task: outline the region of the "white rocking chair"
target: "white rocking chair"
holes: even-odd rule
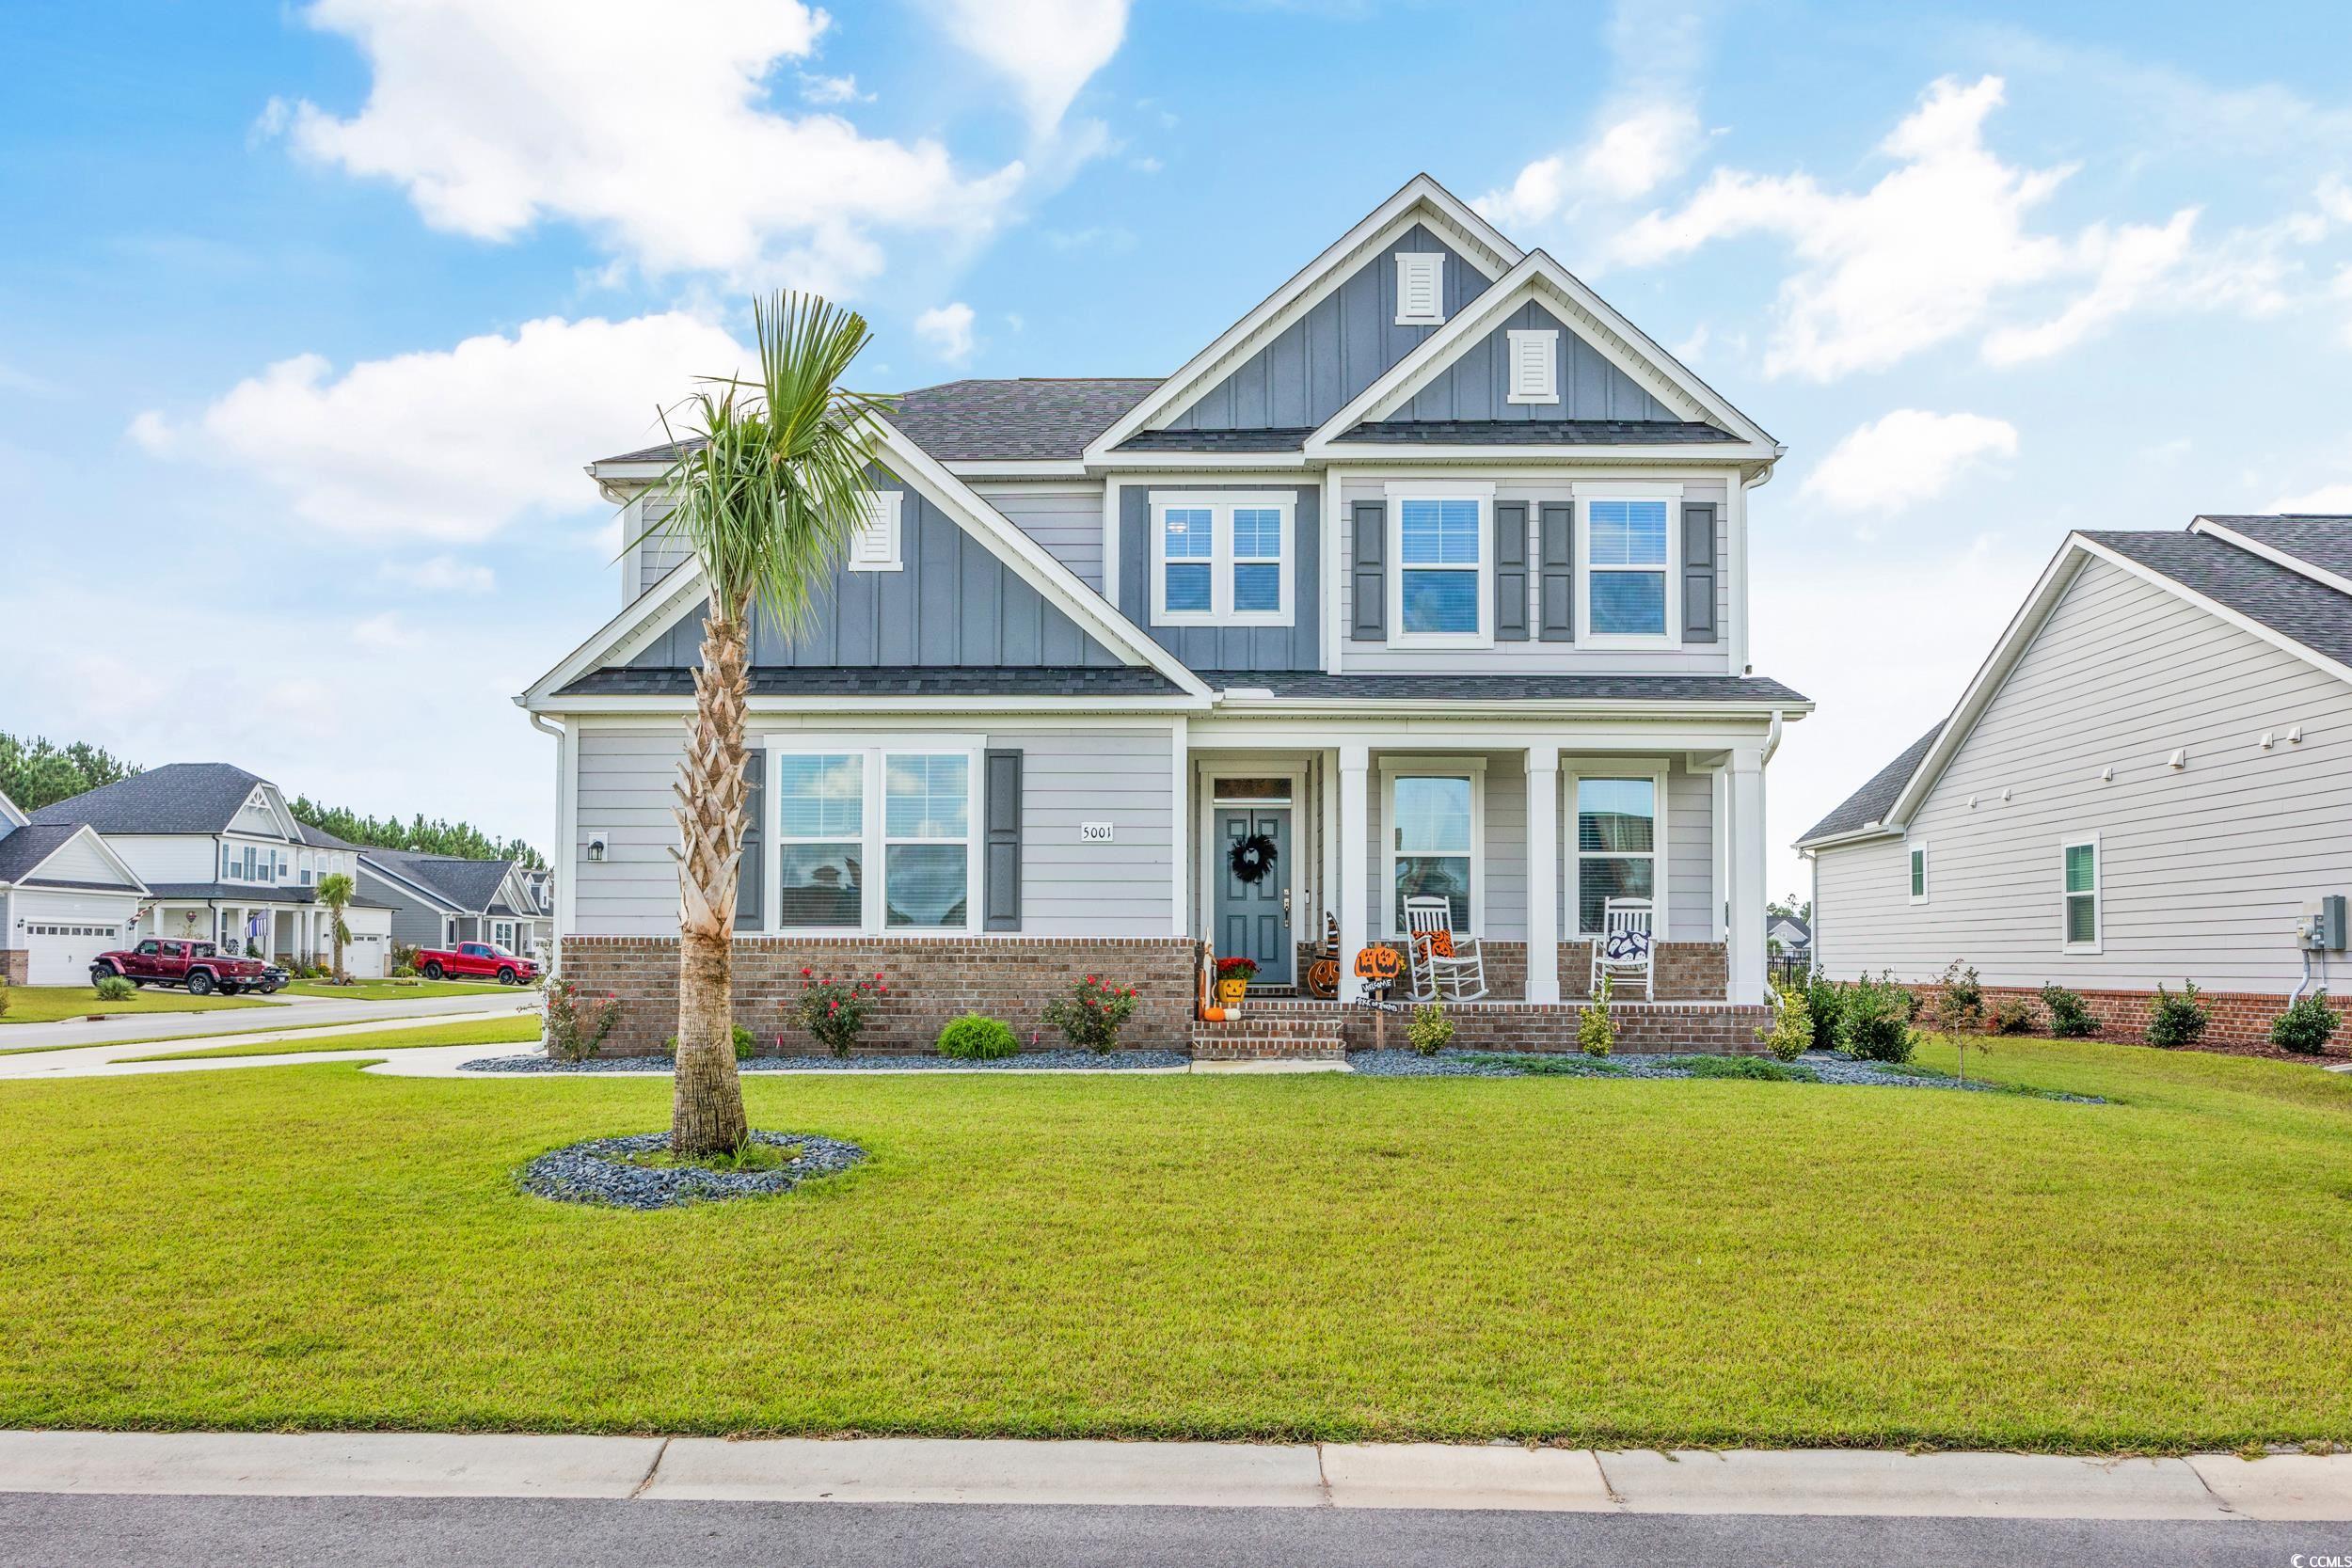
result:
[[[1417,1002],[1472,1002],[1488,994],[1478,938],[1454,931],[1451,923],[1451,901],[1438,896],[1406,897],[1403,904],[1413,999]]]
[[[1611,898],[1605,902],[1602,933],[1593,941],[1590,989],[1597,993],[1605,975],[1614,990],[1626,979],[1638,978],[1645,1000],[1654,1000],[1654,966],[1653,901],[1645,898]]]

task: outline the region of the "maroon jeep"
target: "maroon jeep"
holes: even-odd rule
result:
[[[113,974],[130,979],[135,986],[157,985],[185,988],[190,994],[200,996],[217,990],[226,996],[249,990],[268,994],[278,988],[262,961],[220,954],[212,942],[164,939],[140,941],[134,949],[103,953],[90,966],[92,983]]]

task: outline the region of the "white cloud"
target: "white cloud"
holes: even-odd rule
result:
[[[875,94],[860,92],[854,74],[828,75],[802,72],[799,77],[802,97],[808,103],[823,105],[874,102]]]
[[[576,223],[651,276],[709,271],[740,287],[787,283],[836,293],[851,292],[885,265],[880,234],[898,230],[975,242],[997,223],[1025,179],[1020,162],[975,178],[960,173],[939,143],[868,137],[837,115],[787,116],[767,105],[765,79],[782,62],[807,59],[830,19],[797,0],[684,0],[662,8],[657,31],[632,0],[319,0],[304,14],[313,26],[348,37],[366,54],[373,77],[366,104],[344,119],[306,101],[270,113],[301,155],[354,175],[395,181],[431,226],[489,241],[510,240],[548,217]]]
[[[361,620],[352,626],[350,639],[358,646],[383,651],[391,651],[412,648],[421,644],[422,638],[405,626],[395,612],[388,610]]]
[[[580,467],[588,459],[658,440],[657,405],[673,404],[691,389],[695,376],[731,373],[745,363],[744,353],[723,330],[688,315],[672,312],[618,322],[551,318],[527,323],[514,336],[485,335],[437,350],[362,362],[337,375],[325,358],[310,354],[276,363],[235,387],[186,422],[149,410],[134,420],[131,436],[154,455],[198,462],[257,477],[284,494],[296,516],[333,531],[391,540],[477,540],[529,515],[577,512],[598,504]]]
[[[1533,161],[1522,168],[1509,187],[1487,192],[1471,204],[1500,227],[1532,226],[1574,214],[1587,198],[1622,201],[1642,198],[1687,167],[1701,140],[1696,114],[1679,105],[1653,104],[1628,108],[1619,117],[1599,124],[1580,147]]]
[[[488,593],[495,585],[495,573],[486,565],[462,562],[448,553],[415,562],[385,562],[379,568],[379,576],[387,580],[400,582],[429,592],[472,594]]]
[[[1974,414],[1939,414],[1900,408],[1849,434],[1812,469],[1801,492],[1841,513],[1887,515],[1945,493],[1969,466],[1985,458],[2015,456],[2019,434],[2009,421]]]
[[[1982,353],[1989,363],[2006,366],[2045,357],[2074,346],[2097,326],[2137,309],[2164,289],[2174,271],[2188,255],[2198,212],[2189,208],[2179,213],[2164,227],[2126,226],[2111,232],[2100,225],[2086,232],[2076,248],[2097,269],[2092,287],[2050,319],[2030,326],[2010,326],[1995,330],[1986,338]]]
[[[2311,491],[2274,499],[2266,510],[2277,513],[2336,515],[2352,515],[2352,481],[2323,485]]]
[[[975,313],[972,308],[961,301],[922,311],[913,325],[916,335],[931,346],[938,356],[947,362],[960,364],[969,358],[976,345],[973,331]]]
[[[1123,40],[1129,0],[942,0],[948,29],[960,45],[1010,80],[1033,132],[1041,135],[1054,132],[1087,81],[1113,57]]]

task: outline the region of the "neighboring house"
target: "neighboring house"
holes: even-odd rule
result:
[[[1425,176],[1408,183],[1168,378],[962,380],[905,394],[882,431],[876,503],[797,637],[761,619],[753,635],[751,821],[739,901],[738,1004],[764,1031],[806,968],[887,973],[897,984],[875,1037],[926,1048],[946,1017],[976,1006],[1033,1029],[1045,998],[1090,973],[1140,985],[1137,1043],[1187,1043],[1196,940],[1259,959],[1261,995],[1289,988],[1332,916],[1345,955],[1397,935],[1404,895],[1444,896],[1462,933],[1482,938],[1491,1000],[1457,1009],[1465,1038],[1567,1046],[1608,900],[1639,895],[1656,900],[1659,1000],[1620,1009],[1631,1040],[1744,1046],[1766,1007],[1764,765],[1805,698],[1751,672],[1748,498],[1783,454],[1772,438],[1549,257],[1520,247]],[[619,1048],[647,1050],[672,1032],[678,903],[671,797],[706,601],[700,576],[648,492],[673,454],[660,448],[596,461],[588,471],[624,511],[621,610],[516,701],[561,737],[556,923],[564,972],[628,1001]],[[1327,1004],[1287,999],[1259,1008],[1323,1037],[1369,1024]],[[1250,881],[1228,868],[1235,843],[1263,834],[1276,851],[1273,873]],[[1238,281],[1209,266],[1201,285],[1232,298]]]
[[[1768,916],[1766,933],[1768,944],[1776,956],[1790,959],[1801,959],[1810,955],[1811,934],[1809,923],[1803,918],[1790,914],[1774,913]]]
[[[84,981],[96,956],[122,944],[149,892],[136,875],[90,828],[79,825],[36,825],[4,795],[0,793],[0,983],[58,986]]]
[[[363,847],[359,851],[361,882],[371,898],[391,909],[391,941],[403,946],[447,947],[460,941],[490,942],[519,954],[537,955],[551,949],[552,914],[543,900],[545,882],[512,859],[474,860],[422,852]]]
[[[88,827],[136,877],[147,895],[122,939],[144,936],[209,940],[280,962],[326,963],[332,957],[329,912],[315,900],[315,881],[335,871],[357,876],[357,850],[305,826],[293,817],[278,786],[231,764],[198,763],[159,767],[30,813],[32,828]],[[384,974],[390,911],[362,895],[346,908],[346,970],[372,978]]]
[[[1797,842],[1814,860],[1816,961],[1839,977],[1888,970],[1906,981],[1931,981],[1955,958],[1976,967],[1987,987],[2028,990],[2052,981],[2081,992],[2115,1028],[2137,1032],[2154,986],[2191,979],[2214,994],[2217,1037],[2256,1038],[2294,992],[2351,975],[2341,950],[2308,950],[2298,934],[2327,895],[2352,894],[2352,517],[2201,516],[2182,532],[2078,532],[2070,536],[1953,711]]]

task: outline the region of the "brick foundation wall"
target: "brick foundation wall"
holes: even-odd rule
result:
[[[781,1032],[786,1053],[812,1053],[821,1050],[792,1021],[790,1009],[803,985],[801,970],[861,979],[881,973],[889,990],[869,1018],[860,1050],[929,1052],[945,1023],[970,1010],[1004,1019],[1026,1040],[1034,1031],[1045,1047],[1066,1042],[1039,1017],[1046,1002],[1089,974],[1139,989],[1138,1006],[1121,1034],[1121,1045],[1139,1049],[1188,1050],[1193,1008],[1193,944],[1185,939],[1032,939],[999,937],[946,939],[795,938],[740,939],[733,946],[733,1000],[736,1022],[759,1035],[762,1053],[773,1053]],[[602,1055],[653,1055],[675,1031],[678,948],[675,938],[577,936],[562,941],[563,974],[588,992],[616,994],[625,1004]]]
[[[2289,1006],[2285,995],[2200,990],[2199,1000],[2210,1015],[2203,1044],[2233,1049],[2267,1049],[2270,1027]],[[2076,991],[2100,1025],[2097,1038],[2126,1043],[2144,1043],[2154,1007],[2153,990],[2100,990]],[[2047,1034],[2048,1013],[2040,1002],[2039,988],[1982,987],[1986,1014],[2000,1001],[2016,998],[2028,1004],[2036,1022],[2030,1033]],[[1904,983],[1921,1001],[1917,1023],[1930,1027],[1934,1026],[1936,1003],[1944,989],[1940,982]]]
[[[1610,1009],[1617,1029],[1616,1051],[1630,1053],[1739,1054],[1763,1052],[1755,1030],[1771,1027],[1772,1009],[1768,1006],[1734,1006],[1719,1002],[1617,1002]],[[1580,1050],[1577,1035],[1583,1006],[1491,1002],[1455,1006],[1447,1010],[1456,1028],[1454,1048],[1474,1051],[1565,1053]],[[1311,1001],[1273,1000],[1248,1004],[1244,1015],[1278,1026],[1295,1020],[1322,1019],[1356,1051],[1374,1047],[1378,1022],[1370,1010]],[[1407,1013],[1388,1015],[1388,1045],[1404,1049]]]
[[[22,986],[29,983],[29,949],[0,949],[0,982],[12,986]]]

